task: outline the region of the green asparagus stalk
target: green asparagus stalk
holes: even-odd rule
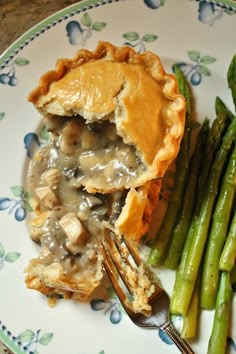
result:
[[[185,241],[184,248],[181,257],[181,261],[178,268],[176,272],[174,285],[171,298],[170,308],[170,312],[173,314],[181,314],[187,317],[187,313],[188,309],[187,307],[185,311],[182,310],[182,301],[184,294],[184,292],[182,295],[182,290],[185,291],[182,287],[182,278],[186,265],[189,251],[193,235],[194,235],[194,231],[196,220],[196,216],[192,218],[192,219],[186,240]]]
[[[194,212],[194,215],[198,215],[200,207],[205,191],[207,180],[209,173],[215,154],[219,147],[221,142],[222,137],[227,129],[230,123],[235,117],[228,109],[222,100],[217,96],[215,100],[215,107],[216,117],[213,122],[211,127],[206,146],[204,164],[198,181],[197,196]]]
[[[191,93],[186,79],[180,69],[175,65],[174,70],[178,82],[179,88],[180,93],[185,97],[186,103],[186,118],[184,135],[183,136],[180,147],[180,150],[176,159],[176,171],[173,189],[168,205],[168,207],[163,221],[151,250],[150,254],[148,258],[148,262],[152,265],[156,265],[162,261],[174,227],[178,213],[181,207],[182,203],[184,188],[188,174],[189,162],[190,135],[190,131],[192,116],[192,112]]]
[[[216,296],[219,278],[219,264],[221,253],[223,248],[227,233],[232,208],[236,189],[236,146],[232,153],[225,173],[222,182],[218,198],[213,215],[212,222],[208,238],[204,257],[202,279],[200,302],[202,308],[211,309],[215,307]]]
[[[171,303],[171,309],[174,314],[174,312],[178,313],[178,307],[179,307],[177,299],[180,294],[182,278],[182,274],[184,271],[186,264],[189,250],[194,233],[195,226],[204,194],[206,189],[208,175],[211,168],[214,157],[220,145],[223,136],[227,130],[230,122],[231,117],[228,113],[227,108],[219,97],[216,97],[215,104],[215,108],[217,116],[212,125],[209,134],[206,145],[206,148],[204,164],[198,181],[197,194],[197,198],[193,214],[187,235],[184,246],[179,267],[176,273],[176,276]],[[181,301],[180,297],[179,301]]]
[[[225,104],[220,98],[220,97],[217,96],[215,102],[215,111],[217,116],[221,115],[222,114],[226,114],[229,118],[231,122],[235,117],[235,116],[228,108]]]
[[[219,188],[220,180],[224,166],[228,158],[229,152],[236,138],[236,119],[234,119],[229,126],[223,138],[212,167],[207,183],[206,192],[202,201],[199,213],[194,224],[194,232],[187,251],[187,255],[185,256],[184,267],[181,264],[178,273],[178,279],[174,287],[171,304],[171,313],[179,313],[183,315],[186,315],[196,280],[204,249],[211,220],[212,213],[217,193]]]
[[[233,100],[235,108],[236,110],[236,54],[235,54],[232,59],[229,66],[227,74],[227,77],[228,85],[231,90]]]
[[[183,207],[182,205],[180,216],[178,217],[178,221],[173,231],[170,244],[168,248],[167,255],[165,259],[164,264],[167,268],[176,269],[179,263],[184,244],[188,230],[191,219],[194,206],[195,199],[196,193],[195,193],[197,181],[200,169],[205,151],[205,145],[208,133],[209,133],[209,120],[205,119],[200,130],[196,146],[196,148],[190,163],[190,171],[187,182],[187,185],[185,189],[184,196]]]
[[[216,305],[213,324],[212,330],[208,346],[207,354],[220,354],[225,353],[226,348],[229,319],[231,303],[232,293],[232,288],[230,278],[230,272],[223,272],[220,274],[220,278],[219,285],[217,295]]]
[[[199,297],[200,291],[200,277],[199,275],[196,283],[194,289],[189,306],[186,316],[183,317],[183,324],[181,332],[181,337],[187,339],[192,338],[196,336],[197,327],[199,314],[199,301],[200,295]]]
[[[226,240],[220,259],[219,266],[220,270],[224,271],[228,271],[230,272],[232,270],[235,263],[236,257],[236,212],[235,212],[231,222],[230,228]]]
[[[183,239],[185,239],[185,244],[183,252],[181,258],[181,262],[183,266],[184,260],[185,249],[188,249],[193,234],[195,217],[199,212],[200,206],[202,201],[206,186],[208,175],[216,152],[219,147],[222,137],[226,130],[230,122],[234,117],[232,113],[228,109],[222,100],[217,96],[215,102],[216,119],[214,120],[209,132],[206,144],[204,155],[204,163],[201,167],[200,175],[198,179],[197,186],[197,193],[188,192],[190,201],[194,193],[195,197],[195,202],[194,210],[192,213],[191,225],[186,232],[186,235],[183,235]],[[165,266],[172,268],[176,267],[177,257],[172,254],[174,260],[165,261]],[[175,233],[180,232],[181,226],[182,221],[179,221],[180,225],[174,230],[172,238],[175,240]],[[179,243],[178,249],[183,246]],[[175,243],[180,242],[178,239]],[[170,249],[168,253],[170,254]],[[170,257],[166,256],[170,259]]]

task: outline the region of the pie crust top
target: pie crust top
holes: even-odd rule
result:
[[[81,116],[87,123],[109,121],[115,125],[117,133],[125,144],[135,149],[136,157],[142,167],[134,179],[126,179],[120,186],[115,185],[115,178],[105,182],[92,176],[84,181],[84,188],[89,192],[97,192],[106,193],[119,189],[137,187],[152,179],[162,177],[170,164],[177,155],[184,130],[185,120],[185,101],[178,91],[178,86],[174,75],[166,73],[158,56],[151,52],[136,53],[134,49],[127,46],[118,48],[107,42],[99,42],[96,49],[92,51],[82,49],[77,52],[73,59],[58,59],[54,70],[49,71],[42,76],[38,86],[30,93],[28,98],[43,116]]]

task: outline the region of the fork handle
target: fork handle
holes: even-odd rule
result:
[[[159,328],[166,333],[175,344],[177,346],[181,353],[186,354],[194,354],[193,350],[192,350],[188,344],[180,335],[174,327],[171,322],[168,321],[159,327]]]

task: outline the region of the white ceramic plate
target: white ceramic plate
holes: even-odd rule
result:
[[[37,254],[36,246],[28,237],[26,219],[30,213],[25,178],[26,168],[29,162],[33,147],[43,143],[44,135],[34,135],[39,121],[39,116],[31,104],[27,102],[27,94],[37,84],[39,76],[44,72],[54,67],[55,60],[60,57],[72,57],[79,48],[84,47],[93,50],[99,40],[107,40],[118,46],[128,42],[138,51],[150,50],[159,54],[168,72],[176,61],[184,63],[186,74],[192,84],[194,94],[197,119],[202,120],[205,116],[214,119],[214,103],[216,95],[220,96],[229,107],[233,109],[231,97],[226,81],[226,72],[230,61],[235,51],[235,34],[236,6],[225,0],[218,5],[206,1],[184,0],[126,0],[122,1],[102,0],[87,0],[71,6],[42,22],[24,35],[5,52],[0,59],[0,159],[1,163],[0,184],[0,280],[1,287],[0,306],[0,337],[15,353],[86,354],[135,354],[178,353],[177,349],[156,330],[145,330],[135,327],[121,310],[118,300],[113,296],[105,302],[94,299],[91,303],[83,304],[61,300],[54,309],[49,308],[45,297],[36,292],[26,289],[24,282],[24,269],[30,259]],[[202,312],[199,335],[191,345],[197,354],[206,353],[213,316],[213,312]],[[236,326],[235,322],[236,308],[235,300],[228,349],[230,353],[236,353]],[[171,293],[173,282],[173,273],[159,269],[158,273],[167,291]]]

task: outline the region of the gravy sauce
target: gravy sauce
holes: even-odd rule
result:
[[[42,251],[40,255],[41,261],[45,266],[58,261],[62,266],[65,273],[82,272],[87,274],[94,271],[96,256],[97,237],[102,231],[104,220],[112,226],[120,214],[128,190],[120,190],[107,194],[96,193],[90,194],[84,189],[83,182],[88,178],[98,178],[104,183],[114,183],[118,187],[128,180],[135,178],[143,167],[136,155],[133,147],[125,145],[116,132],[115,126],[109,122],[85,124],[81,116],[70,119],[57,118],[53,117],[47,120],[47,128],[51,133],[50,142],[38,151],[31,162],[28,173],[28,189],[33,198],[37,200],[37,215],[31,224],[31,237],[42,245]],[[75,235],[73,228],[81,227],[81,235]]]

